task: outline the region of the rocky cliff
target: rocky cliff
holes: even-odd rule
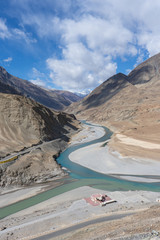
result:
[[[55,158],[66,145],[71,135],[78,127],[79,123],[73,115],[66,114],[62,112],[58,112],[51,110],[36,102],[23,96],[4,94],[0,93],[0,98],[0,139],[0,156],[1,158],[7,155],[35,145],[40,144],[39,148],[33,148],[31,152],[19,157],[16,161],[4,164],[0,164],[0,185],[4,186],[14,184],[28,184],[32,182],[43,181],[58,175],[63,175],[62,171],[55,161]]]

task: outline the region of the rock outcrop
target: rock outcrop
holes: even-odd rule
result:
[[[18,159],[9,163],[0,164],[0,186],[19,185],[24,185],[36,182],[44,182],[54,177],[64,175],[64,173],[56,162],[55,159],[58,155],[66,146],[72,133],[78,129],[79,123],[74,116],[66,113],[53,111],[34,101],[23,96],[4,94],[0,93],[0,98],[0,139],[0,158],[4,157],[9,154],[17,152],[25,148],[40,144],[39,147],[32,148],[30,152],[18,157]]]

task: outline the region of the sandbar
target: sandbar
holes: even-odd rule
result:
[[[92,145],[81,148],[73,152],[69,155],[69,159],[74,162],[83,166],[104,174],[113,174],[131,175],[136,175],[141,176],[141,178],[132,177],[128,176],[120,176],[123,178],[133,181],[152,182],[156,182],[160,181],[160,179],[155,179],[154,177],[146,178],[143,177],[145,175],[155,176],[159,176],[160,162],[155,160],[150,159],[138,158],[133,158],[125,157],[121,156],[118,152],[110,150],[108,146],[102,142],[98,143]],[[132,139],[124,137],[119,134],[122,140],[131,144],[140,144],[138,140],[133,141]],[[101,129],[100,125],[99,128],[92,126],[92,131],[95,131],[95,137],[97,132]],[[153,145],[154,149],[158,144]],[[145,142],[141,141],[142,143],[145,144]],[[75,142],[73,140],[72,144]],[[90,135],[90,133],[87,134]]]

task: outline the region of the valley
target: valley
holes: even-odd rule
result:
[[[19,186],[28,185],[41,182],[45,182],[50,179],[66,175],[60,167],[55,160],[59,154],[66,146],[72,134],[77,131],[79,127],[79,123],[73,115],[66,114],[62,112],[57,112],[46,107],[34,101],[23,96],[7,94],[2,94],[1,92],[0,97],[1,102],[0,109],[1,113],[0,118],[0,156],[2,161],[18,156],[18,158],[6,163],[0,164],[0,187],[15,186]]]
[[[80,119],[85,119],[107,127],[114,133],[108,145],[112,150],[117,151],[124,157],[132,157],[153,159],[158,161],[160,158],[160,148],[152,148],[152,152],[148,147],[137,146],[132,140],[132,144],[126,144],[126,142],[121,140],[118,136],[123,135],[125,139],[130,138],[140,141],[144,141],[144,146],[146,141],[149,144],[160,144],[160,112],[159,108],[160,104],[159,89],[160,84],[159,79],[159,75],[160,61],[160,54],[157,54],[143,63],[137,66],[128,76],[121,73],[115,75],[108,79],[95,89],[86,97],[79,102],[71,104],[66,111],[75,114]]]
[[[0,128],[0,213],[0,239],[38,239],[52,232],[53,239],[60,239],[64,229],[73,226],[74,234],[70,231],[65,235],[65,239],[89,239],[95,239],[90,230],[86,230],[87,222],[91,221],[89,229],[94,229],[98,239],[112,238],[135,235],[144,233],[146,228],[147,234],[151,234],[153,230],[160,231],[159,217],[160,179],[159,171],[160,167],[160,116],[159,79],[160,53],[136,67],[128,76],[121,73],[112,76],[95,89],[86,97],[77,102],[77,98],[69,93],[54,90],[54,94],[61,94],[60,98],[53,96],[53,92],[39,87],[34,86],[26,81],[15,77],[7,73],[5,69],[0,68],[0,86],[2,86],[0,96],[1,103]],[[106,194],[117,201],[103,208],[92,206],[84,200],[98,193]],[[114,219],[110,220],[111,230],[108,229],[107,223],[98,223],[98,218],[117,216],[122,214],[122,220]],[[72,101],[62,106],[62,97],[71,97]],[[122,231],[122,224],[134,222],[132,230],[130,224]],[[57,232],[63,230],[60,236],[53,235]],[[152,227],[148,220],[149,216],[153,221]],[[55,99],[61,105],[52,104]],[[146,213],[146,220],[140,217]],[[103,229],[105,225],[108,232]],[[83,225],[82,229],[77,226]],[[138,227],[143,222],[142,227]]]
[[[107,181],[100,179],[98,184],[98,179],[89,179],[85,178],[77,180],[79,181],[67,183],[67,178],[60,182],[59,183],[64,185],[59,186],[52,182],[35,186],[16,189],[1,190],[0,203],[3,207],[0,214],[11,211],[8,217],[1,219],[0,228],[4,230],[0,230],[0,238],[7,239],[8,236],[13,239],[25,239],[26,236],[28,239],[41,238],[45,239],[45,235],[49,237],[52,232],[50,239],[61,239],[64,237],[63,233],[63,229],[72,226],[76,228],[76,224],[83,223],[83,228],[77,227],[77,230],[70,231],[65,235],[65,239],[79,239],[80,235],[82,239],[88,239],[88,235],[93,239],[93,237],[91,229],[94,229],[98,237],[113,237],[118,235],[120,239],[123,235],[124,230],[126,235],[138,233],[141,234],[148,227],[150,234],[155,227],[159,225],[159,203],[155,201],[160,198],[159,191],[159,184],[155,182],[147,183],[147,178],[142,179],[142,182],[138,183],[139,179],[134,183],[127,181],[115,179],[114,178]],[[102,138],[104,134],[104,130],[97,125],[86,125],[80,132],[73,137],[70,146],[79,146],[76,144],[85,144],[89,141],[93,142],[98,138]],[[99,206],[95,207],[85,202],[85,198],[86,198],[99,192],[106,194],[118,202],[102,207]],[[105,216],[110,219],[108,227],[106,221],[103,223],[98,223],[98,219]],[[95,223],[90,222],[88,233],[86,232],[87,221],[94,219]],[[122,232],[122,226],[125,222],[134,224],[131,230],[130,224],[127,225]],[[152,228],[147,220],[149,215],[153,223]],[[118,216],[122,215],[122,220],[118,220],[114,219],[114,215]],[[62,233],[58,236],[56,234],[57,230],[62,230]],[[140,216],[146,213],[146,218],[142,220]],[[13,204],[21,203],[22,209]],[[9,210],[6,205],[6,200],[11,206]],[[95,158],[94,160],[99,166],[99,161]],[[33,206],[28,203],[26,202],[30,200],[32,202]],[[140,224],[142,228],[137,228],[138,224]],[[22,205],[24,198],[27,201]],[[151,214],[154,210],[154,218]],[[95,150],[94,144],[91,145]],[[157,232],[160,228],[156,227]],[[125,191],[127,190],[135,190],[133,191]],[[17,212],[13,210],[19,209]],[[87,167],[90,167],[89,162]],[[36,202],[36,195],[38,201]],[[98,231],[102,228],[101,232]],[[111,226],[109,231],[109,226]]]

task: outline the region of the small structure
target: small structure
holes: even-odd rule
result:
[[[86,202],[91,204],[93,206],[100,206],[98,205],[102,206],[106,206],[104,205],[111,203],[116,202],[116,200],[111,199],[109,196],[101,194],[92,194],[94,195],[90,195],[92,196],[88,198],[85,198]]]

